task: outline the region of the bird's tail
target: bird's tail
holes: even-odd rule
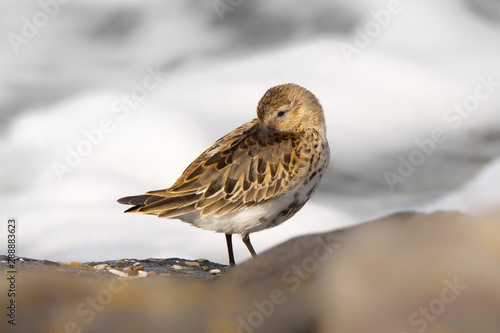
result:
[[[130,196],[124,197],[117,200],[118,203],[123,204],[129,205],[133,205],[133,207],[131,207],[124,212],[127,213],[138,212],[139,208],[143,207],[147,205],[163,199],[164,199],[164,197],[153,195],[143,194],[145,195],[140,195]]]
[[[163,218],[175,217],[192,212],[196,210],[195,205],[197,200],[200,198],[201,194],[191,194],[179,196],[170,196],[151,194],[147,193],[147,194],[125,197],[118,199],[118,203],[123,204],[132,205],[132,207],[126,210],[125,213],[141,213],[157,215],[158,217]],[[164,191],[152,191],[163,194]]]

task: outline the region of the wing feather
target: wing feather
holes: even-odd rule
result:
[[[165,210],[169,210],[181,208],[192,204],[198,200],[201,195],[199,194],[192,194],[187,196],[179,197],[166,197],[156,201],[150,204],[146,204],[146,205],[138,209],[138,211],[144,213],[148,213],[159,212]]]
[[[168,189],[147,192],[146,195],[122,198],[120,203],[137,205],[131,211],[143,213],[157,213],[159,217],[174,217],[197,211],[202,215],[220,215],[249,207],[286,192],[289,186],[294,184],[294,177],[299,171],[299,165],[301,137],[295,133],[280,133],[261,127],[257,119],[254,119],[219,140],[191,163],[178,180]]]

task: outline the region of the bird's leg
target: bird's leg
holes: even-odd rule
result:
[[[250,241],[249,235],[248,234],[244,234],[243,236],[242,234],[242,239],[244,243],[253,257],[255,257],[257,255]]]
[[[229,259],[229,265],[234,267],[235,263],[233,251],[232,242],[232,234],[225,234],[228,251]]]

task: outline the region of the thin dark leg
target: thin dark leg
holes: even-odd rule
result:
[[[253,257],[255,257],[257,255],[250,241],[249,235],[247,234],[243,235],[242,234],[242,239],[244,243]]]
[[[234,267],[235,263],[233,251],[232,242],[232,234],[225,234],[229,257],[229,265]]]

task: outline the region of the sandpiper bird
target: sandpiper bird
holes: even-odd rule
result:
[[[241,234],[243,241],[252,255],[256,255],[249,238],[250,233],[277,226],[297,213],[307,201],[320,180],[329,162],[329,153],[324,116],[321,105],[311,92],[295,84],[283,84],[269,89],[263,96],[257,106],[257,118],[244,124],[218,140],[190,164],[180,177],[170,188],[146,192],[146,194],[119,198],[118,203],[134,205],[124,212],[136,212],[156,215],[160,218],[175,218],[189,223],[197,227],[225,234],[227,244],[230,266],[235,264],[232,245],[232,234]]]

